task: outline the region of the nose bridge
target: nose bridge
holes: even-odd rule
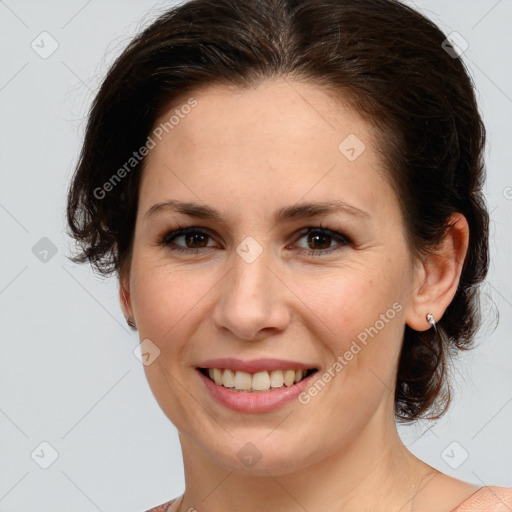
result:
[[[262,249],[258,249],[250,239],[245,245],[243,241],[232,256],[232,267],[223,280],[219,299],[214,310],[214,324],[220,328],[229,329],[237,338],[249,340],[253,338],[264,329],[274,328],[278,330],[284,329],[289,319],[289,315],[284,298],[283,285],[276,277],[270,269],[271,264],[269,252]]]
[[[268,262],[266,257],[261,255],[253,261],[249,262],[245,260],[238,254],[233,259],[232,271],[230,273],[229,283],[232,295],[236,296],[240,295],[247,299],[251,297],[255,298],[259,297],[263,299],[262,295],[265,293],[264,280],[268,281],[268,275],[269,271],[267,267]]]

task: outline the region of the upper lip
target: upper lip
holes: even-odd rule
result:
[[[244,361],[236,358],[217,358],[204,361],[197,365],[197,368],[209,368],[230,369],[236,371],[244,371],[250,373],[255,373],[261,371],[283,370],[292,369],[308,369],[317,368],[313,365],[294,361],[279,359],[263,358]]]

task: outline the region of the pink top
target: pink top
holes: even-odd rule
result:
[[[487,486],[481,488],[450,512],[512,512],[512,488],[492,486]]]
[[[512,488],[492,486],[486,486],[481,488],[450,512],[512,512]],[[171,504],[176,500],[174,499],[163,504],[151,509],[145,512],[168,512]]]
[[[146,512],[168,512],[168,508],[169,509],[171,504],[176,500],[174,499],[172,500],[167,502],[163,504],[149,510]]]

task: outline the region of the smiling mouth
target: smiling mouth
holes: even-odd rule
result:
[[[307,369],[300,369],[296,370],[292,369],[282,370],[262,371],[254,373],[217,368],[197,368],[201,373],[218,385],[236,392],[245,393],[262,393],[271,392],[284,387],[290,387],[316,372],[317,368]]]

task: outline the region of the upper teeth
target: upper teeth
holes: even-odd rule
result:
[[[304,378],[307,374],[307,370],[295,370],[291,369],[287,370],[274,370],[269,373],[268,371],[261,371],[253,374],[242,371],[234,371],[229,369],[209,368],[208,373],[210,377],[217,384],[229,388],[235,388],[235,390],[249,390],[262,391],[285,386],[291,386]]]

